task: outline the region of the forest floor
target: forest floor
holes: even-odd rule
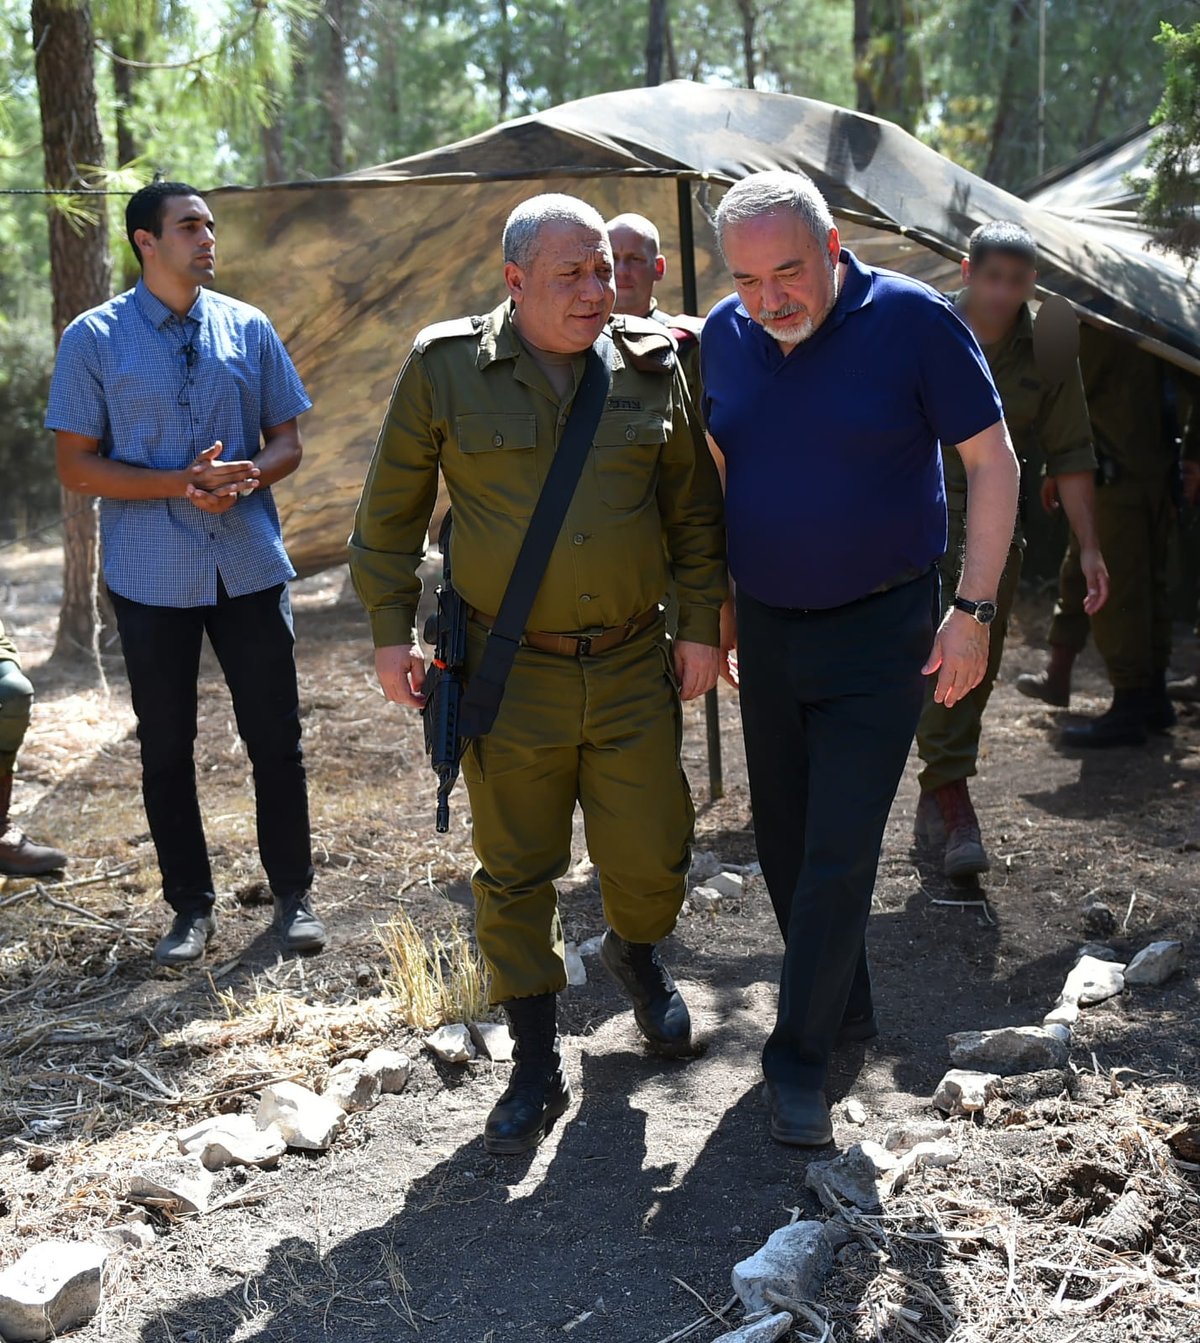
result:
[[[398,1012],[381,939],[403,911],[430,937],[471,924],[469,818],[465,794],[456,791],[451,835],[438,838],[418,721],[380,700],[363,616],[340,571],[296,584],[295,606],[320,905],[333,939],[317,958],[282,961],[268,932],[270,909],[253,847],[253,791],[219,670],[207,655],[202,673],[199,778],[220,895],[220,934],[203,967],[186,973],[154,969],[148,951],[165,923],[139,791],[138,753],[120,656],[105,654],[108,691],[87,690],[39,666],[51,647],[59,556],[52,548],[5,556],[0,613],[20,636],[39,695],[16,796],[22,826],[71,850],[70,886],[0,883],[0,1268],[43,1237],[87,1238],[128,1213],[128,1176],[140,1161],[175,1150],[174,1132],[215,1109],[251,1108],[257,1086],[283,1076],[319,1083],[331,1063],[386,1042],[414,1058],[407,1090],[354,1117],[327,1154],[286,1153],[276,1169],[218,1176],[222,1206],[202,1217],[155,1212],[156,1240],[110,1255],[101,1313],[75,1337],[165,1343],[422,1339],[432,1343],[652,1343],[685,1337],[707,1343],[739,1320],[729,1308],[731,1268],[792,1217],[823,1215],[803,1182],[806,1164],[831,1156],[777,1147],[767,1136],[757,1054],[772,1020],[780,945],[760,881],[716,915],[686,913],[666,950],[707,1044],[695,1060],[664,1064],[639,1048],[628,1007],[591,958],[588,983],[562,995],[565,1050],[578,1101],[537,1153],[519,1160],[488,1156],[479,1135],[508,1068],[436,1063]],[[995,865],[978,890],[954,889],[910,851],[916,770],[911,762],[889,824],[870,933],[882,1036],[836,1058],[832,1086],[838,1149],[921,1115],[947,1066],[947,1032],[1040,1022],[1082,943],[1097,938],[1080,909],[1102,899],[1116,915],[1108,943],[1125,958],[1154,938],[1181,938],[1188,949],[1184,971],[1159,989],[1130,991],[1082,1013],[1065,1074],[1012,1085],[982,1118],[954,1123],[960,1163],[918,1176],[851,1240],[819,1302],[836,1339],[1078,1343],[1193,1339],[1200,1330],[1200,904],[1200,714],[1144,748],[1073,758],[1055,745],[1063,715],[1022,699],[1012,688],[1017,671],[1039,667],[1047,598],[1021,599],[974,789]],[[702,710],[688,706],[685,754],[699,806],[698,846],[733,864],[754,859],[735,698],[722,692],[725,798],[708,802]],[[1094,1232],[1117,1198],[1136,1189],[1151,1212],[1142,1242],[1115,1253]],[[567,936],[580,944],[603,930],[598,891],[585,881],[562,904]],[[1103,707],[1104,679],[1091,649],[1081,662],[1074,711]],[[1178,668],[1194,670],[1200,649],[1181,637]],[[850,1123],[845,1100],[862,1103],[867,1122]]]

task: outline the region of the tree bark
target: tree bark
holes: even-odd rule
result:
[[[873,115],[876,110],[876,101],[870,76],[869,55],[871,32],[871,0],[854,0],[853,49],[854,80],[856,93],[856,110]]]
[[[737,0],[742,22],[742,43],[745,78],[745,87],[751,89],[755,88],[757,70],[756,47],[756,31],[758,16],[755,0]]]
[[[505,121],[509,113],[511,72],[511,31],[508,10],[508,0],[499,0],[498,7],[499,46],[497,64],[498,106],[498,121]]]
[[[1022,62],[1021,46],[1028,15],[1026,0],[1013,0],[1009,16],[1009,40],[991,130],[988,158],[982,174],[988,180],[1004,186],[1015,174],[1005,169],[1009,148],[1008,140],[1013,130],[1018,86],[1018,72]]]
[[[646,86],[655,86],[661,84],[664,57],[667,41],[667,0],[649,0],[649,5],[646,50]]]
[[[90,185],[86,166],[99,167],[104,163],[104,143],[97,113],[92,19],[88,0],[31,0],[31,24],[41,116],[46,186],[66,190]],[[94,215],[84,223],[73,223],[53,201],[48,211],[53,322],[56,344],[71,319],[110,297],[111,279],[106,213],[102,202],[93,201]],[[90,655],[99,672],[97,595],[99,562],[97,501],[63,493],[64,537],[63,597],[53,657],[75,662],[83,652]]]
[[[345,23],[347,8],[345,0],[326,0],[326,13],[329,35],[328,67],[323,101],[328,117],[328,166],[331,177],[346,172],[345,140],[346,136],[346,34]]]

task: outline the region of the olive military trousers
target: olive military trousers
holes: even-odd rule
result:
[[[976,774],[983,715],[1000,671],[1008,624],[1019,581],[1023,557],[1022,547],[1012,544],[997,593],[997,615],[990,628],[988,664],[982,682],[963,699],[948,709],[934,701],[936,677],[928,678],[925,700],[916,735],[918,752],[924,765],[918,779],[923,792],[930,792]],[[966,526],[966,511],[951,509],[949,515],[947,550],[940,563],[943,616],[950,608],[961,577]]]
[[[14,771],[17,754],[20,749],[29,724],[34,692],[33,687],[15,661],[3,658],[0,662],[0,776],[10,776]]]
[[[1168,588],[1168,561],[1172,521],[1172,507],[1168,482],[1126,477],[1096,489],[1096,514],[1099,543],[1110,572],[1109,601],[1090,619],[1090,627],[1114,689],[1150,689],[1168,666],[1171,648],[1171,625]],[[1080,564],[1078,543],[1073,534],[1059,574],[1059,593],[1048,634],[1050,644],[1080,652],[1087,642],[1089,619],[1082,609],[1087,586]]]
[[[589,853],[598,870],[606,920],[620,937],[636,943],[654,943],[672,931],[685,895],[695,813],[680,759],[682,716],[662,620],[622,645],[599,656],[567,658],[521,646],[492,732],[469,745],[462,764],[473,817],[473,842],[479,865],[473,877],[477,942],[490,974],[491,1002],[561,991],[567,984],[562,931],[554,882],[569,870],[575,804],[581,806]],[[470,625],[468,673],[478,665],[486,636],[481,626]]]

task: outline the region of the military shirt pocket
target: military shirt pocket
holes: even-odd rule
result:
[[[666,438],[665,421],[661,415],[643,412],[611,412],[602,416],[594,440],[594,461],[599,496],[605,504],[617,511],[633,511],[642,507],[649,497],[656,483],[659,457]]]
[[[456,442],[462,457],[463,486],[473,492],[486,506],[513,516],[531,516],[540,489],[536,465],[537,419],[534,413],[498,413],[479,412],[458,415],[455,420]]]

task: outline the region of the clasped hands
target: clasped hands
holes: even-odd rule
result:
[[[197,507],[209,513],[222,514],[234,506],[242,495],[252,493],[259,485],[260,469],[248,460],[223,461],[218,460],[224,444],[218,440],[209,448],[199,453],[186,471],[185,497]]]

